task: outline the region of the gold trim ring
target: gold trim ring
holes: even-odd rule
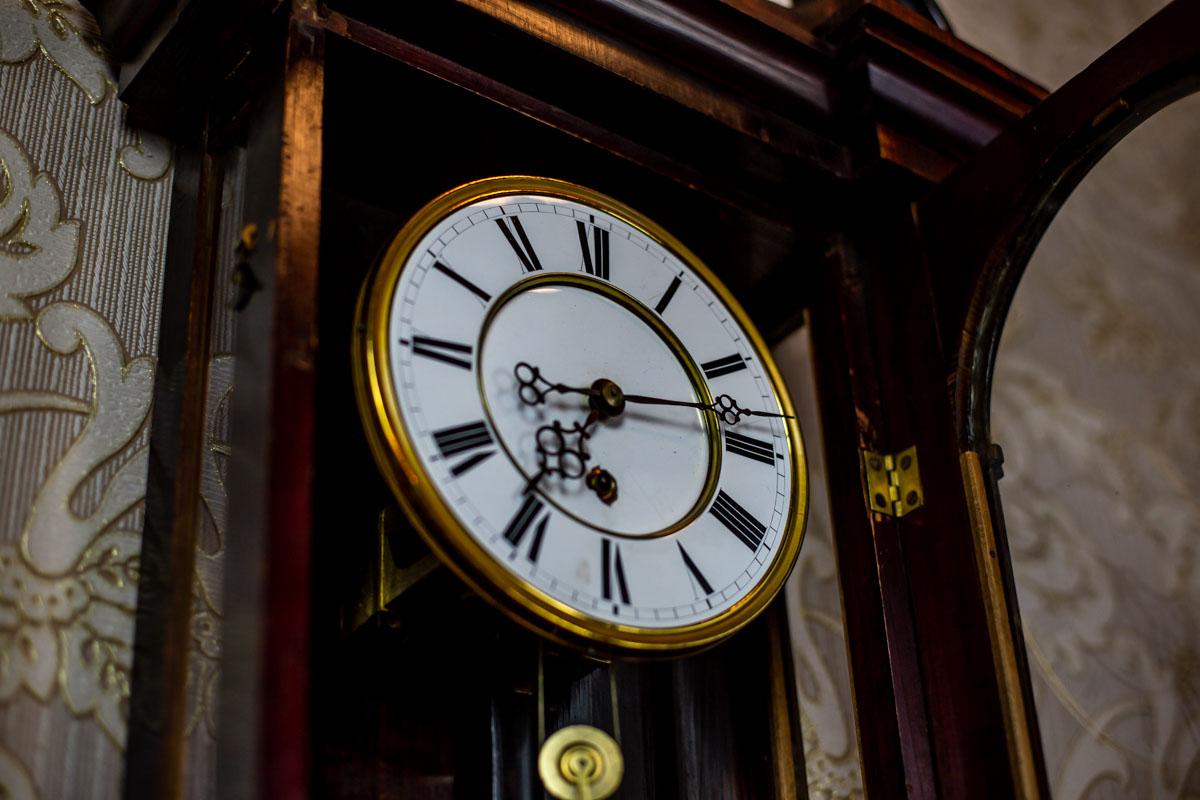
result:
[[[428,203],[405,224],[365,281],[357,305],[352,357],[356,395],[368,441],[376,462],[408,518],[435,554],[473,589],[493,602],[515,621],[560,643],[626,654],[676,654],[712,645],[752,621],[781,590],[800,550],[807,516],[808,485],[802,435],[785,384],[762,338],[736,299],[695,254],[655,222],[607,195],[565,181],[527,176],[505,176],[480,180],[457,187]],[[401,275],[420,240],[441,220],[463,207],[485,200],[520,195],[563,199],[590,206],[637,230],[683,262],[724,304],[745,335],[746,341],[763,366],[785,418],[792,501],[767,573],[747,595],[717,615],[701,621],[668,628],[651,628],[610,622],[590,616],[554,598],[513,573],[481,546],[459,521],[420,462],[398,406],[390,371],[388,326],[392,297]]]

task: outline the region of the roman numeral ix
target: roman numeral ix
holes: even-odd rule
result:
[[[721,489],[716,499],[710,509],[711,513],[731,532],[751,550],[756,551],[762,542],[767,528]]]
[[[472,365],[470,361],[473,351],[472,346],[425,336],[414,336],[411,343],[414,355],[422,356],[465,369],[470,370]]]
[[[509,522],[503,533],[504,537],[514,549],[518,548],[532,527],[533,535],[526,558],[532,563],[537,563],[549,518],[548,512],[535,522],[544,505],[540,498],[531,492],[526,494],[523,502]]]
[[[452,467],[451,474],[458,477],[483,461],[495,454],[496,450],[491,448],[493,439],[484,422],[480,421],[463,425],[446,428],[432,434],[439,451],[445,459],[479,450]]]
[[[701,368],[708,380],[741,370],[746,368],[746,363],[740,355],[735,353],[735,354],[701,364]]]
[[[515,217],[498,217],[495,221],[520,260],[525,272],[531,272],[543,269],[519,219]],[[511,227],[506,223],[511,223]]]
[[[609,255],[609,232],[594,225],[594,217],[592,217],[592,246],[590,249],[587,233],[588,226],[582,221],[576,220],[578,234],[583,258],[584,268],[587,273],[607,280],[610,276]]]
[[[725,430],[726,450],[731,453],[739,455],[771,465],[775,465],[775,454],[771,442],[761,440]]]
[[[619,593],[620,602],[627,605],[631,603],[619,547],[608,539],[602,539],[602,597],[607,601],[612,601],[615,594]],[[614,591],[614,576],[616,585],[616,593]],[[618,608],[614,603],[614,614]]]

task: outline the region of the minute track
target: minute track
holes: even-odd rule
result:
[[[601,653],[615,646],[626,654],[703,646],[744,625],[777,591],[795,552],[797,503],[795,423],[763,343],[711,274],[655,227],[583,197],[497,192],[484,180],[442,211],[421,212],[422,228],[388,252],[407,265],[385,297],[370,289],[373,318],[388,320],[373,366],[392,386],[381,396],[400,416],[383,433],[396,436],[411,461],[388,481],[398,493],[415,486],[422,496],[405,501],[421,513],[433,496],[446,508],[427,517],[422,535],[452,534],[435,548],[440,556],[478,579],[480,593],[561,642],[585,639]],[[547,469],[537,483],[539,430],[557,421],[572,445],[576,423],[588,434],[586,467],[620,486],[615,495]],[[566,385],[537,386],[545,402],[524,403],[511,366],[524,359]],[[634,390],[622,415],[596,409],[593,382],[612,378]],[[721,389],[763,411],[744,409]],[[376,457],[391,443],[375,439]]]

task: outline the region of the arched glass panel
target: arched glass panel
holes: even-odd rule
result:
[[[1132,132],[1090,172],[1059,211],[1025,270],[1005,326],[992,386],[991,435],[1007,456],[1001,493],[1049,781],[1056,800],[1083,798],[1200,798],[1200,312],[1200,94],[1168,107]],[[1054,87],[1163,5],[1159,2],[1045,4],[1028,0],[983,4],[970,0],[944,3],[961,35]]]
[[[1200,765],[1200,351],[1200,163],[1200,96],[1194,96],[1163,111],[1131,134],[1086,177],[1051,225],[1030,262],[1007,321],[993,383],[992,434],[1008,456],[1001,491],[1050,779],[1057,798],[1096,797],[1167,798],[1198,796]]]

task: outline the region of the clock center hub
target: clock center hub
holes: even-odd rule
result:
[[[669,328],[650,310],[606,282],[584,275],[554,273],[527,277],[496,300],[480,332],[479,384],[485,408],[503,450],[545,499],[580,522],[603,533],[633,538],[661,537],[686,525],[701,512],[714,493],[720,458],[720,435],[712,415],[690,408],[627,404],[625,389],[644,394],[711,402],[699,371]],[[583,391],[549,391],[536,406],[520,400],[516,364],[536,365],[542,377]],[[564,447],[539,446],[538,431],[557,425]],[[562,451],[569,451],[570,463],[559,464]]]
[[[607,419],[620,415],[625,408],[625,399],[624,394],[619,386],[611,380],[606,378],[600,378],[592,383],[591,388],[595,393],[589,397],[589,406],[603,418]]]

